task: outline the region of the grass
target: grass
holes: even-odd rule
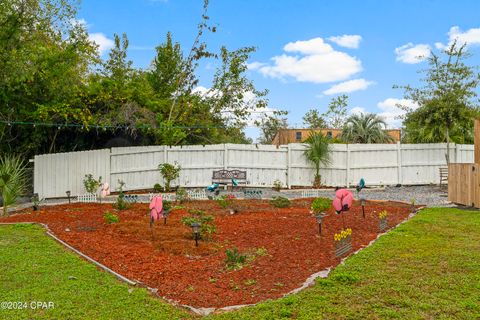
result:
[[[469,319],[480,318],[480,231],[480,212],[433,208],[424,210],[414,218],[381,238],[371,247],[348,259],[344,265],[338,267],[325,279],[319,279],[315,286],[295,295],[233,312],[210,316],[209,319],[277,319],[284,318],[307,319]],[[54,301],[55,309],[46,311],[32,310],[10,311],[0,310],[0,318],[19,319],[42,318],[68,318],[123,319],[138,318],[169,319],[194,317],[152,297],[144,289],[135,289],[130,294],[127,286],[70,253],[45,236],[40,228],[32,226],[25,227],[1,226],[0,231],[0,301]],[[69,280],[68,276],[74,276],[77,280]]]
[[[81,259],[61,246],[52,239],[46,236],[42,228],[34,225],[13,225],[11,226],[0,226],[0,301],[14,301],[21,302],[42,301],[54,303],[54,308],[43,310],[33,310],[29,308],[24,310],[0,310],[0,319],[30,319],[34,318],[51,319],[176,319],[191,318],[192,316],[151,296],[145,289],[131,287],[119,281],[111,275],[101,271],[91,264]]]
[[[214,317],[222,319],[276,319],[285,318],[308,319],[480,319],[480,212],[433,208],[424,210],[410,221],[382,237],[371,247],[348,259],[344,265],[338,267],[325,279],[318,279],[315,286],[298,294],[275,301],[264,302],[254,307]]]

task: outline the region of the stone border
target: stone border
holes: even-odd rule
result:
[[[177,307],[182,307],[187,309],[194,313],[202,316],[206,316],[213,313],[227,312],[236,310],[246,307],[255,306],[268,300],[263,300],[253,304],[233,305],[219,308],[209,307],[195,307],[188,305],[179,303],[166,297],[158,295],[158,289],[149,287],[138,281],[133,281],[119,274],[97,261],[71,246],[54,235],[46,224],[33,222],[14,222],[10,223],[0,223],[0,225],[31,224],[41,225],[45,230],[47,235],[77,254],[104,270],[112,274],[120,280],[125,282],[133,286],[139,286],[146,287],[152,294]],[[412,219],[418,212],[427,206],[421,206],[414,211],[410,213],[408,217],[403,221],[384,232],[378,234],[376,238],[371,241],[366,245],[349,255],[341,259],[340,263],[336,266],[332,266],[317,272],[309,276],[301,286],[292,290],[276,300],[299,293],[305,289],[314,285],[317,278],[327,278],[331,271],[340,265],[344,265],[345,261],[351,256],[356,254],[374,244],[379,238]],[[394,202],[411,205],[410,203],[402,201],[378,200],[367,200],[367,201],[380,203],[389,202]]]

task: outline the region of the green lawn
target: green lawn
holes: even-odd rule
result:
[[[382,319],[386,318],[413,319],[480,319],[480,212],[454,209],[426,209],[410,221],[381,238],[371,247],[348,259],[345,264],[335,269],[327,279],[318,280],[316,286],[296,295],[275,301],[270,301],[234,312],[215,315],[209,318],[240,319],[275,319],[284,318],[307,319]],[[42,229],[32,226],[0,226],[0,301],[53,301],[56,308],[44,311],[32,310],[9,311],[0,310],[0,318],[17,319],[43,318],[148,319],[170,319],[194,317],[185,312],[174,308],[152,297],[144,289],[135,289],[129,294],[129,287],[72,254],[44,235]],[[70,281],[69,276],[77,277]]]

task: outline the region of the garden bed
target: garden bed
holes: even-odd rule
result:
[[[367,202],[364,219],[361,207],[356,205],[348,212],[337,216],[332,209],[324,219],[321,237],[315,219],[309,212],[311,199],[299,199],[292,202],[292,207],[280,209],[273,207],[268,201],[256,200],[241,200],[237,201],[239,213],[231,215],[214,201],[189,202],[183,209],[172,212],[165,226],[161,220],[155,224],[156,240],[152,241],[149,225],[148,204],[136,204],[128,210],[116,212],[110,204],[74,204],[43,207],[40,211],[23,210],[18,214],[5,218],[0,218],[0,222],[37,222],[46,223],[54,234],[69,244],[120,274],[158,290],[158,294],[174,301],[196,307],[223,307],[233,305],[254,303],[267,299],[277,298],[301,286],[311,274],[338,264],[342,257],[335,257],[334,235],[347,227],[352,229],[352,249],[348,254],[364,246],[377,237],[379,230],[379,213],[386,209],[388,213],[388,229],[408,218],[411,207],[406,204],[391,202]],[[201,209],[214,216],[217,232],[209,242],[200,241],[198,248],[192,238],[191,229],[181,224],[181,218],[187,215],[187,208]],[[226,249],[236,248],[248,256],[247,262],[238,271],[225,268]],[[103,215],[107,211],[118,214],[121,222],[114,224],[106,224]]]

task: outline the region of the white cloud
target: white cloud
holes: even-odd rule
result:
[[[319,38],[314,38],[309,40],[292,42],[286,44],[283,49],[287,52],[298,52],[307,55],[321,54],[325,54],[333,52],[335,50],[329,44],[325,43],[323,39],[318,37]]]
[[[266,77],[279,78],[292,77],[297,81],[319,83],[325,83],[345,80],[362,70],[361,62],[360,60],[345,53],[335,50],[321,38],[316,38],[305,41],[290,42],[284,46],[284,51],[288,53],[298,53],[298,55],[288,54],[284,54],[272,57],[273,64],[263,64],[256,61],[249,66],[255,68]]]
[[[251,63],[247,63],[246,65],[249,70],[257,70],[266,64],[264,63],[257,62],[253,62]]]
[[[105,51],[106,51],[114,47],[114,41],[106,36],[102,33],[90,33],[88,39],[98,45],[98,49],[101,56]]]
[[[453,26],[448,33],[449,37],[449,44],[453,43],[456,39],[460,46],[461,45],[465,44],[470,45],[479,45],[480,43],[480,28],[472,28],[464,32],[462,32],[458,26]]]
[[[353,48],[355,49],[359,47],[360,42],[363,38],[359,35],[344,35],[340,36],[336,36],[330,37],[327,39],[335,43],[340,46],[348,48]]]
[[[350,108],[349,114],[353,115],[354,114],[365,114],[368,112],[364,109],[366,108],[360,107],[355,107],[351,109]]]
[[[440,42],[437,42],[434,44],[436,49],[441,50],[445,49],[446,48],[445,44],[444,44]]]
[[[330,88],[324,91],[323,93],[327,95],[331,95],[341,93],[348,93],[356,91],[363,90],[367,89],[373,83],[372,81],[368,81],[364,79],[353,79],[355,80],[351,80],[347,81],[334,85]]]
[[[426,44],[420,44],[414,45],[411,43],[402,46],[395,49],[396,59],[398,61],[409,64],[413,64],[421,62],[430,56],[431,49],[430,45]]]
[[[407,99],[388,98],[378,103],[377,106],[381,111],[378,115],[382,117],[387,123],[388,127],[398,128],[401,127],[402,121],[402,117],[405,115],[406,111],[396,106],[401,105],[414,110],[418,108],[418,104],[411,100]]]

